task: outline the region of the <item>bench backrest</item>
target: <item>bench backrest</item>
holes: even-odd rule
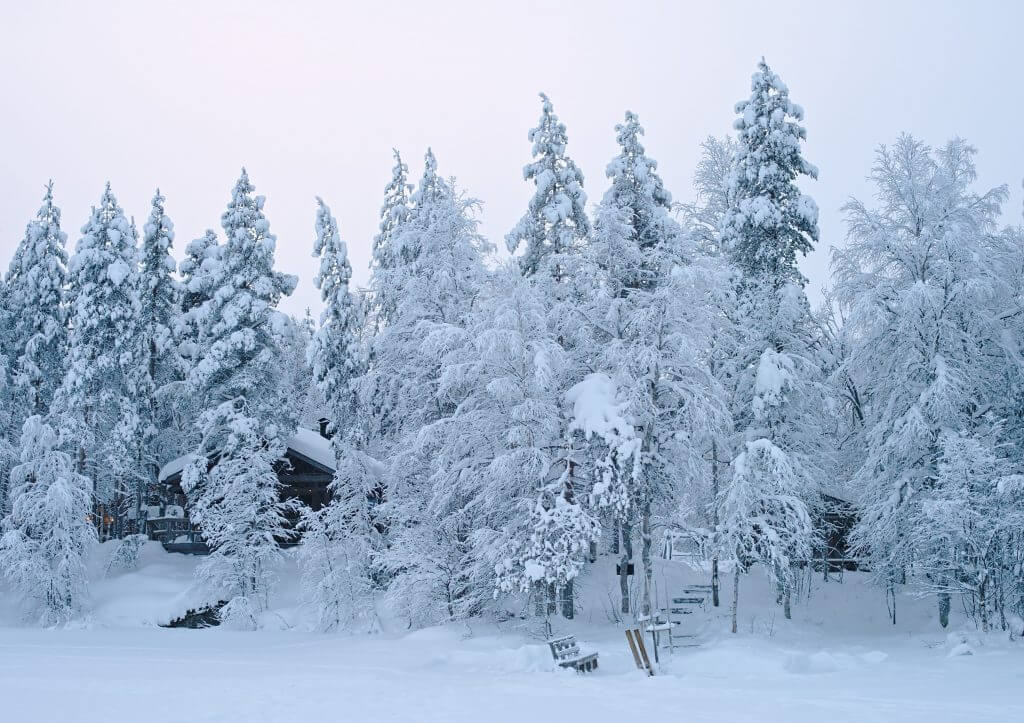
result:
[[[557,660],[562,660],[579,657],[579,648],[574,636],[565,636],[565,637],[554,639],[549,641],[549,645],[551,649],[553,657]]]

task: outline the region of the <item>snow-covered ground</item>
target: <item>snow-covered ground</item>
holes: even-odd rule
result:
[[[899,625],[889,624],[883,596],[852,573],[841,582],[815,582],[810,599],[795,607],[793,622],[785,621],[772,603],[770,592],[756,575],[743,582],[739,635],[728,635],[726,612],[693,617],[700,645],[664,656],[658,675],[650,679],[635,669],[620,627],[608,621],[608,594],[616,582],[604,569],[615,564],[604,557],[582,585],[583,613],[572,624],[561,623],[555,631],[574,631],[585,646],[599,650],[601,668],[585,677],[555,668],[535,624],[473,622],[410,632],[394,629],[370,636],[324,635],[298,631],[303,616],[290,599],[287,572],[277,610],[270,617],[283,629],[249,633],[220,630],[163,629],[154,625],[195,600],[188,591],[193,558],[169,555],[150,545],[139,570],[97,582],[94,589],[94,611],[89,621],[69,629],[47,630],[19,627],[8,595],[2,596],[0,639],[0,693],[5,721],[306,721],[618,721],[930,721],[1024,721],[1024,647],[995,634],[983,640],[974,634],[952,655],[962,637],[939,629],[926,602],[900,598]],[[671,588],[700,578],[678,564],[663,562],[658,584]],[[966,630],[968,622],[954,614],[949,630]]]

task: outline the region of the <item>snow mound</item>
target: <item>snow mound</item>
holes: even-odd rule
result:
[[[92,561],[92,612],[87,622],[88,626],[107,627],[149,627],[166,624],[189,609],[203,606],[213,601],[199,592],[194,585],[193,570],[199,558],[167,553],[159,543],[150,541],[141,548],[137,568],[107,575],[104,571],[117,543],[112,541],[98,546]]]
[[[975,649],[981,646],[981,640],[974,634],[964,631],[955,631],[948,634],[946,639],[947,657],[951,658],[956,657],[971,656],[975,654]]]
[[[791,673],[800,674],[817,674],[834,672],[852,667],[850,656],[832,654],[826,651],[819,651],[814,653],[800,653],[789,655],[784,664],[785,670]]]

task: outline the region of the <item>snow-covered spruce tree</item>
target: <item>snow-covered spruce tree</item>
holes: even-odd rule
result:
[[[350,289],[351,271],[345,243],[340,238],[337,223],[326,204],[318,198],[314,255],[320,259],[320,268],[315,281],[325,305],[320,324],[309,347],[309,362],[331,420],[332,440],[336,462],[331,502],[319,511],[305,510],[301,524],[304,536],[298,552],[304,599],[316,610],[319,630],[333,630],[371,624],[375,619],[372,580],[373,553],[379,536],[371,518],[370,502],[380,485],[379,464],[366,454],[366,426],[362,422],[354,381],[366,372],[363,301]]]
[[[95,501],[103,506],[107,514],[98,515],[101,537],[118,533],[124,514],[136,501],[136,489],[145,476],[139,464],[141,435],[139,407],[149,390],[145,376],[146,356],[139,327],[140,307],[138,276],[138,253],[135,228],[124,215],[108,184],[81,237],[69,264],[71,308],[68,369],[54,402],[64,424],[72,425],[78,448],[78,471],[93,479]]]
[[[534,183],[534,192],[525,214],[505,238],[510,253],[525,245],[523,253],[518,261],[521,271],[538,287],[547,309],[548,325],[565,351],[572,354],[574,349],[586,349],[590,340],[586,326],[580,324],[575,309],[589,285],[585,275],[582,253],[591,224],[585,212],[586,195],[583,189],[583,174],[566,152],[567,136],[565,126],[559,121],[547,96],[541,93],[542,113],[538,126],[529,132],[534,160],[523,168],[524,179]],[[576,499],[573,489],[575,470],[567,467],[575,444],[567,432],[568,420],[564,420],[563,431],[560,436],[562,449],[556,456],[566,468],[558,471],[558,478],[564,478],[565,490],[551,498]],[[560,589],[550,584],[545,588],[539,584],[534,593],[537,598],[547,597],[546,610],[554,612],[556,595],[561,595],[563,611],[571,615],[573,593],[571,583]],[[580,380],[585,370],[572,362],[561,367],[565,375],[556,382],[562,392]],[[535,518],[546,508],[546,502],[533,506]]]
[[[380,329],[392,320],[400,293],[396,285],[402,274],[402,267],[414,260],[416,250],[399,248],[395,240],[401,226],[409,219],[411,211],[410,191],[412,187],[408,182],[408,166],[403,162],[397,149],[393,149],[395,164],[392,170],[392,178],[385,188],[385,198],[379,214],[380,220],[379,230],[373,239],[372,260],[372,312],[375,328]]]
[[[799,123],[803,118],[803,109],[790,100],[787,87],[762,59],[752,79],[750,98],[737,103],[735,110],[741,116],[733,123],[738,137],[734,165],[729,180],[729,208],[725,215],[722,242],[746,277],[770,279],[777,285],[788,283],[803,284],[804,280],[797,267],[797,255],[806,255],[818,240],[818,209],[813,200],[800,191],[795,182],[801,174],[817,179],[817,168],[802,158],[801,143],[806,137],[806,131]]]
[[[15,384],[21,389],[25,406],[23,419],[30,414],[45,414],[64,375],[67,343],[67,312],[64,295],[67,282],[67,254],[64,246],[66,238],[60,227],[61,210],[53,204],[52,181],[47,187],[42,205],[35,219],[28,224],[25,237],[14,258],[20,268],[12,268],[8,275],[8,305],[13,314],[12,332],[15,343],[7,352],[11,361]]]
[[[404,285],[409,277],[411,265],[416,258],[417,251],[414,244],[404,248],[400,245],[413,238],[402,233],[403,226],[412,218],[411,186],[408,182],[408,167],[402,160],[398,150],[394,150],[395,165],[392,170],[392,178],[385,188],[385,198],[381,208],[379,230],[373,241],[373,254],[368,298],[366,299],[367,325],[377,335],[396,320],[398,300],[404,295]],[[368,373],[358,386],[363,412],[370,420],[368,441],[374,453],[383,457],[388,444],[394,441],[395,422],[394,417],[397,389],[396,380],[374,372],[378,365],[376,358],[378,344],[372,341],[368,348]]]
[[[524,179],[533,182],[535,189],[526,213],[506,238],[507,249],[513,253],[521,245],[526,245],[520,263],[523,274],[529,276],[542,271],[560,281],[569,272],[560,263],[560,257],[579,245],[589,232],[590,226],[585,210],[586,195],[583,189],[583,175],[572,159],[566,155],[567,134],[564,124],[559,121],[547,96],[541,92],[542,112],[538,126],[530,131],[528,137],[532,144],[533,161],[523,168]]]
[[[735,370],[727,389],[735,431],[731,480],[719,490],[715,552],[734,567],[734,619],[740,572],[759,561],[779,588],[788,619],[794,573],[787,561],[801,559],[814,542],[788,533],[799,529],[811,534],[812,528],[801,523],[808,518],[808,505],[818,505],[817,487],[832,460],[818,418],[824,407],[824,382],[817,353],[817,332],[803,288],[804,279],[797,267],[797,256],[808,252],[818,237],[816,204],[794,185],[800,174],[816,178],[817,170],[802,158],[800,144],[807,134],[800,124],[802,109],[790,101],[787,88],[762,60],[752,79],[751,98],[737,104],[737,147],[728,190],[729,205],[723,220],[721,244],[739,270],[736,313]],[[729,510],[752,482],[798,504],[782,506],[769,520],[774,531],[751,528]],[[758,536],[741,544],[738,539],[748,533]],[[775,541],[778,545],[766,554],[765,542]]]
[[[5,282],[0,282],[0,357],[4,358],[0,381],[0,476],[0,515],[7,508],[6,493],[10,470],[17,461],[22,424],[30,414],[45,414],[64,375],[67,343],[67,310],[64,297],[67,280],[67,256],[64,246],[66,235],[60,230],[60,210],[53,203],[52,186],[50,182],[37,216],[27,226],[25,237],[15,252]]]
[[[933,534],[934,514],[961,495],[960,486],[983,484],[977,495],[968,495],[964,515],[979,514],[991,504],[993,479],[1001,473],[999,434],[1007,408],[1005,359],[1017,358],[1006,346],[1005,322],[1013,317],[1013,301],[1008,301],[1004,238],[994,232],[1007,188],[1000,187],[979,194],[971,188],[976,178],[973,148],[958,138],[935,150],[905,134],[891,147],[880,147],[872,174],[877,189],[878,207],[870,208],[856,199],[847,204],[848,245],[833,255],[838,297],[845,306],[855,342],[846,366],[860,378],[870,401],[865,405],[866,455],[853,480],[863,491],[863,513],[851,540],[876,577],[890,589],[910,576],[919,560],[930,577],[921,582],[928,588],[951,576],[977,580],[976,554],[953,541],[941,548],[930,545],[922,561],[921,537]],[[949,458],[950,444],[979,461],[978,475],[989,480],[950,480],[953,468],[965,462]]]
[[[14,442],[16,424],[15,419],[22,408],[15,392],[12,370],[8,355],[8,349],[13,346],[13,326],[14,316],[11,309],[8,286],[5,280],[0,275],[0,516],[4,515],[8,508],[8,486],[10,469],[17,463],[17,447]]]
[[[9,510],[9,494],[8,496],[10,470],[17,464],[18,448],[13,442],[14,437],[15,419],[21,408],[17,403],[18,399],[7,358],[0,348],[0,518]],[[0,302],[4,302],[4,282],[0,279]],[[0,326],[0,335],[5,332]]]
[[[258,614],[267,606],[275,565],[281,556],[277,541],[288,537],[275,467],[285,454],[287,440],[297,426],[291,405],[284,392],[280,359],[282,316],[275,308],[280,299],[294,290],[296,278],[273,270],[273,256],[276,240],[262,211],[265,198],[253,195],[254,189],[244,168],[222,219],[226,240],[217,264],[210,270],[213,295],[203,306],[200,316],[204,349],[202,359],[191,369],[188,380],[203,409],[196,423],[199,438],[194,461],[184,469],[182,484],[189,499],[191,518],[198,523],[212,551],[196,570],[201,581],[229,601],[222,614],[226,623],[242,627],[255,627]]]
[[[174,238],[173,224],[164,209],[164,198],[158,189],[153,197],[151,214],[143,228],[139,275],[140,309],[139,328],[146,358],[145,373],[150,391],[140,408],[143,424],[144,446],[142,463],[149,473],[147,483],[156,484],[160,464],[183,453],[183,430],[178,418],[177,399],[183,368],[179,355],[175,329],[181,290],[173,275],[177,266],[170,253]]]
[[[316,332],[316,324],[308,307],[301,319],[291,315],[284,317],[284,325],[282,331],[282,368],[284,375],[283,383],[287,389],[286,393],[291,400],[295,415],[300,424],[308,425],[324,417],[326,413],[324,397],[313,376],[311,364],[309,360],[309,350]]]
[[[352,381],[365,372],[366,364],[363,340],[363,305],[360,298],[350,287],[352,271],[347,255],[347,246],[340,236],[336,220],[327,205],[319,198],[315,225],[316,235],[313,253],[321,262],[314,280],[325,306],[321,315],[319,328],[313,336],[309,349],[308,358],[316,382],[324,394],[331,413],[336,415],[331,421],[335,433],[345,428],[354,426],[357,407]]]
[[[212,297],[215,290],[213,286],[215,274],[218,268],[221,248],[218,244],[216,233],[208,229],[203,236],[189,242],[186,247],[186,255],[179,265],[181,280],[180,306],[175,321],[174,337],[178,340],[178,353],[186,370],[195,364],[202,356],[204,346],[200,337],[202,308]]]
[[[603,281],[586,305],[585,317],[595,323],[599,344],[598,367],[610,376],[625,407],[625,414],[636,427],[639,446],[631,475],[617,477],[622,491],[607,490],[605,494],[625,500],[619,525],[623,536],[623,549],[628,552],[632,546],[626,538],[639,525],[644,573],[642,612],[649,615],[652,589],[652,528],[655,515],[674,517],[684,502],[693,503],[696,490],[704,486],[703,446],[718,435],[726,417],[722,395],[703,358],[711,328],[705,299],[718,278],[687,246],[682,230],[667,214],[672,201],[656,172],[656,163],[647,157],[639,139],[643,132],[635,115],[627,112],[625,122],[617,127],[620,154],[608,165],[607,174],[612,182],[599,207],[588,258],[603,272]],[[628,611],[628,596],[622,596],[623,613]]]
[[[9,286],[1,274],[0,277],[0,353],[6,361],[10,349],[14,346],[13,335],[13,330],[14,316],[13,312]],[[5,362],[4,369],[10,371],[10,364]]]
[[[433,153],[427,152],[423,176],[412,198],[413,212],[394,240],[399,248],[416,249],[415,260],[403,267],[395,319],[375,336],[369,371],[360,382],[361,389],[387,390],[385,426],[374,418],[372,430],[382,448],[379,459],[386,460],[388,481],[386,499],[380,509],[391,531],[390,544],[381,564],[392,577],[387,599],[414,623],[448,619],[474,612],[461,606],[466,591],[460,579],[465,573],[469,529],[454,529],[446,523],[453,510],[430,509],[433,490],[430,480],[433,466],[430,447],[420,443],[419,431],[454,411],[437,396],[443,370],[439,361],[445,345],[459,343],[486,278],[483,256],[490,248],[478,233],[474,214],[479,202],[465,197],[437,173]]]
[[[169,357],[178,365],[173,380],[163,385],[160,401],[169,413],[170,428],[165,440],[169,444],[162,461],[175,458],[194,449],[200,440],[194,423],[201,411],[201,400],[188,380],[191,371],[202,359],[206,345],[203,336],[203,310],[214,294],[214,273],[219,267],[220,249],[215,232],[208,229],[204,235],[189,242],[185,248],[185,255],[178,267],[180,280],[177,284],[176,306],[171,317],[171,338],[174,344]]]
[[[12,583],[13,587],[30,605],[30,611],[43,626],[66,622],[80,611],[88,596],[86,557],[96,538],[96,531],[88,521],[91,505],[91,481],[77,472],[72,456],[58,449],[58,435],[39,415],[33,415],[25,422],[20,451],[21,463],[11,472],[11,511],[3,521],[0,543],[0,571]]]
[[[174,238],[173,224],[164,209],[164,198],[157,189],[152,201],[151,214],[144,227],[141,252],[140,291],[143,297],[142,303],[141,326],[148,349],[148,372],[157,390],[176,377],[178,366],[174,359],[176,343],[174,335],[173,322],[179,303],[180,289],[173,276],[177,266],[170,253]]]

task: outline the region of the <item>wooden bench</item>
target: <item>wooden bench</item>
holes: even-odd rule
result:
[[[582,654],[574,636],[570,635],[548,641],[553,657],[560,667],[566,668],[571,667],[578,672],[589,672],[598,668],[598,653]]]

